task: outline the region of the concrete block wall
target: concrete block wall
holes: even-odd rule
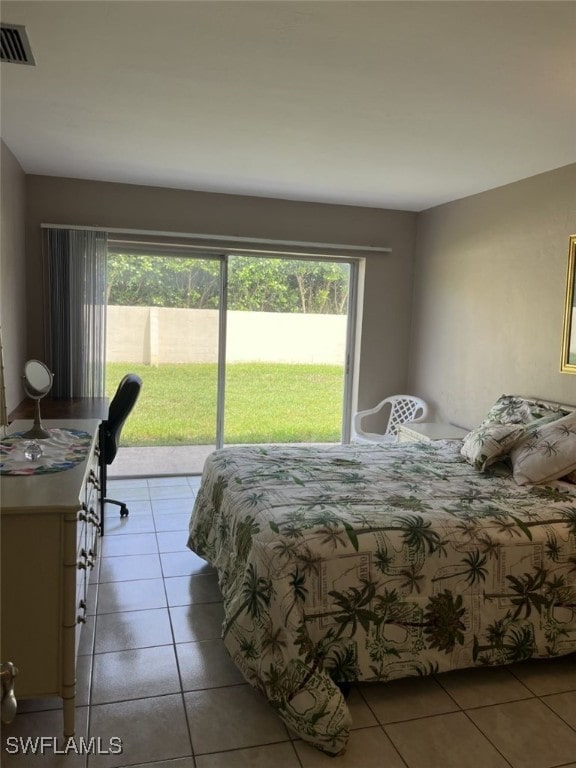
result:
[[[217,310],[182,309],[154,307],[109,306],[107,318],[107,361],[112,362],[128,362],[149,364],[217,362],[219,325]],[[260,362],[338,364],[344,364],[347,319],[345,315],[330,315],[229,311],[227,322],[227,362]]]

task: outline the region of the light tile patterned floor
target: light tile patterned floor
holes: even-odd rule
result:
[[[130,517],[120,520],[116,507],[108,507],[106,536],[102,539],[102,555],[90,586],[90,616],[83,632],[78,666],[77,737],[99,738],[103,750],[110,746],[110,737],[122,738],[122,754],[60,755],[48,751],[43,755],[11,755],[6,750],[6,737],[58,736],[62,730],[60,700],[50,699],[20,702],[20,713],[12,725],[3,727],[1,766],[92,768],[320,768],[576,768],[576,658],[531,662],[510,667],[461,671],[426,679],[408,679],[386,684],[360,684],[353,688],[349,701],[355,726],[345,755],[333,760],[293,737],[259,693],[247,685],[230,660],[220,638],[222,615],[221,598],[213,569],[186,548],[188,521],[199,479],[193,476],[110,481],[110,495],[129,501]]]

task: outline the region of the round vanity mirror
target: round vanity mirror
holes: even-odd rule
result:
[[[51,390],[53,375],[44,363],[37,360],[30,360],[26,362],[24,369],[24,387],[28,395],[33,398],[42,398]]]
[[[23,384],[27,395],[31,398],[35,400],[35,409],[34,424],[31,430],[30,430],[23,436],[28,439],[38,439],[50,437],[50,433],[42,427],[40,415],[40,399],[47,395],[52,386],[53,374],[45,364],[37,360],[28,360],[24,367]]]

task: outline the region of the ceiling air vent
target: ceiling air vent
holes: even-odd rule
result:
[[[0,58],[1,62],[35,65],[35,63],[24,26],[6,24],[2,23],[0,26],[1,54]]]

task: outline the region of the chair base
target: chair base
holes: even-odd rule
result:
[[[123,518],[129,516],[129,511],[127,505],[123,502],[108,498],[102,498],[101,501],[101,506],[100,535],[103,536],[104,534],[105,518],[105,507],[106,503],[114,504],[120,507],[120,517]]]
[[[129,511],[126,503],[108,498],[104,498],[103,503],[105,504],[107,503],[116,505],[120,507],[120,516],[121,518],[129,516]]]

